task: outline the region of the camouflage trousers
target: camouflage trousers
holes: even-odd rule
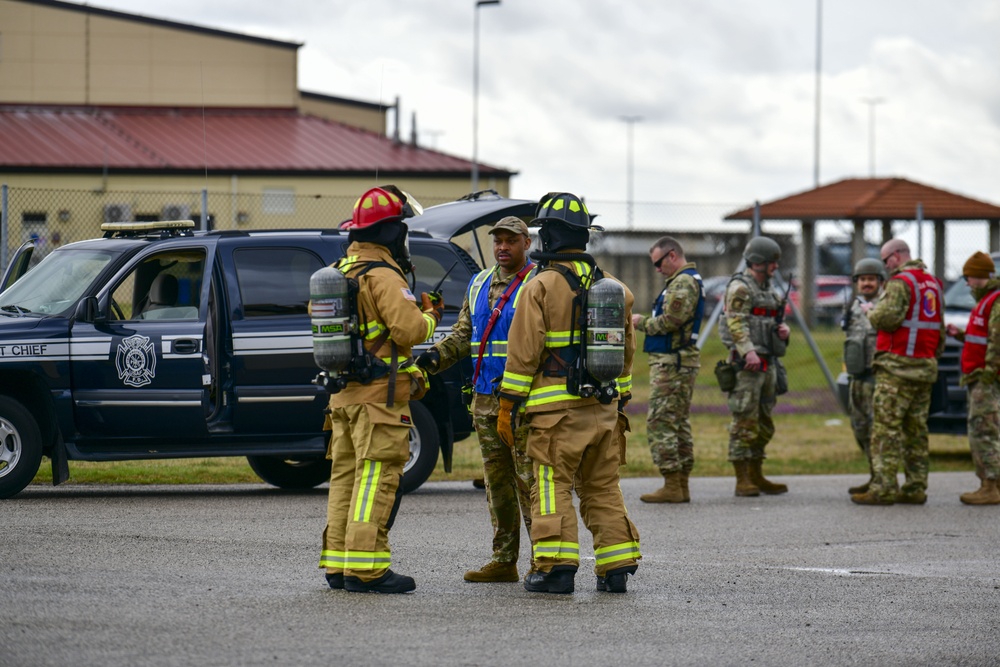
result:
[[[518,560],[520,548],[520,527],[522,520],[530,537],[531,519],[531,489],[533,478],[532,462],[526,455],[526,444],[528,432],[527,420],[523,419],[514,433],[515,441],[513,450],[502,442],[497,431],[497,414],[482,414],[477,410],[473,418],[480,445],[483,460],[487,499],[493,531],[493,561],[505,563],[514,563]]]
[[[877,371],[873,402],[874,406],[874,419],[871,444],[872,483],[869,490],[883,498],[894,498],[899,491],[897,473],[901,462],[906,480],[901,490],[907,494],[926,490],[929,465],[928,435],[927,420],[930,406],[932,383],[903,379],[884,371]]]
[[[978,381],[968,386],[968,429],[970,448],[977,475],[981,479],[1000,479],[1000,385],[995,381],[989,384]]]
[[[765,458],[764,449],[775,433],[772,411],[776,404],[776,366],[769,363],[768,370],[761,372],[741,370],[737,373],[737,383],[735,389],[728,395],[728,403],[732,418],[729,430],[729,461],[739,461]]]
[[[690,473],[694,465],[693,442],[690,420],[690,408],[698,367],[679,367],[672,363],[651,364],[650,377],[651,389],[647,419],[647,435],[653,462],[662,474],[678,472]]]
[[[864,379],[851,378],[849,384],[849,395],[850,423],[858,445],[870,460],[870,455],[874,408],[873,403],[875,386],[874,377],[870,376]]]

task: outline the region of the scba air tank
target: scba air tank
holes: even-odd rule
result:
[[[594,283],[588,291],[587,302],[587,341],[586,359],[587,371],[598,382],[605,383],[617,379],[624,370],[625,336],[625,291],[623,285],[612,279],[602,278]]]
[[[341,271],[333,267],[324,267],[315,272],[310,279],[311,318],[314,361],[323,370],[337,372],[346,370],[350,365],[352,351],[350,331],[351,316],[348,280]]]

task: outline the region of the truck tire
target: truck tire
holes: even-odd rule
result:
[[[428,409],[421,403],[417,401],[409,401],[413,423],[410,433],[410,458],[404,466],[402,485],[403,494],[409,493],[420,487],[429,477],[436,466],[440,447],[440,437],[436,422]]]
[[[325,458],[293,459],[269,456],[248,456],[247,460],[254,472],[266,482],[279,488],[299,490],[312,488],[330,480],[331,470],[331,461]]]
[[[38,425],[32,414],[17,400],[4,396],[0,396],[0,498],[8,498],[17,494],[29,484],[39,469],[42,456],[42,440]]]

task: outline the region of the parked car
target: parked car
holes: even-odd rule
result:
[[[34,477],[44,454],[52,459],[54,484],[68,479],[68,460],[103,461],[245,455],[256,473],[267,482],[283,488],[309,488],[328,480],[330,464],[325,458],[328,436],[322,429],[327,393],[311,383],[318,371],[313,360],[307,304],[309,276],[344,255],[348,235],[337,230],[196,232],[189,225],[153,222],[112,225],[103,237],[57,248],[30,270],[30,242],[10,261],[0,299],[0,499],[18,494]],[[416,270],[415,292],[439,288],[447,308],[434,340],[447,336],[460,308],[469,279],[493,256],[484,249],[485,228],[506,215],[531,216],[536,202],[506,199],[489,192],[428,209],[410,222],[410,250]],[[453,443],[470,435],[473,427],[460,390],[471,371],[471,361],[432,378],[429,393],[419,402],[411,402],[414,425],[402,486],[405,492],[419,487],[434,469],[440,452],[449,471]]]
[[[815,319],[818,324],[832,325],[840,322],[845,305],[849,302],[853,295],[853,284],[850,276],[832,275],[821,275],[816,278],[816,291],[813,309]],[[797,278],[792,280],[793,288],[789,294],[789,300],[797,306],[800,304],[800,284]],[[785,314],[791,314],[789,309]]]

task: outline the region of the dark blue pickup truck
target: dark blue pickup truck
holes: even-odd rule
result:
[[[318,370],[314,364],[307,306],[310,274],[344,255],[348,235],[337,230],[199,232],[182,223],[122,223],[110,226],[102,238],[65,245],[27,271],[30,248],[22,248],[9,265],[0,294],[0,499],[16,495],[34,478],[44,454],[52,460],[54,484],[68,479],[68,460],[104,461],[245,455],[260,478],[282,488],[308,488],[329,480],[329,461],[325,459],[328,435],[322,431],[328,395],[311,382]],[[471,275],[492,261],[484,230],[504,215],[530,216],[536,203],[481,194],[431,208],[409,222],[417,294],[440,284],[448,310],[435,338],[448,335]],[[412,405],[411,458],[404,471],[403,490],[417,489],[433,471],[441,451],[446,471],[450,469],[453,443],[471,434],[471,422],[461,399],[461,387],[470,371],[468,362],[434,378],[428,395]]]

